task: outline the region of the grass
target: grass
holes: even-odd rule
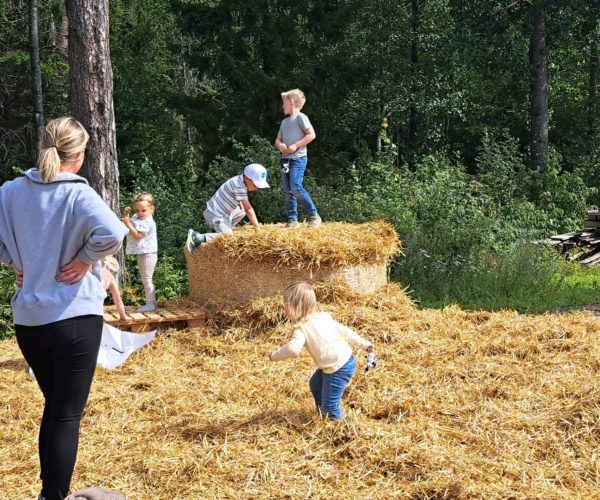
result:
[[[402,283],[409,286],[411,297],[423,307],[440,308],[456,303],[467,310],[483,310],[494,311],[508,309],[526,313],[538,313],[566,309],[574,309],[593,304],[600,304],[600,268],[592,268],[573,263],[567,263],[554,254],[528,255],[525,251],[496,259],[474,269],[469,269],[465,266],[444,274],[433,274],[430,280],[420,276],[411,282],[400,279]]]
[[[564,307],[596,304],[600,304],[600,267],[592,268],[574,264],[567,267],[567,271],[563,275],[558,277],[557,287],[559,291],[557,302]]]

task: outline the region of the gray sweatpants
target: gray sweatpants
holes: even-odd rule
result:
[[[219,216],[206,209],[203,214],[206,221],[210,227],[216,231],[215,233],[204,233],[205,241],[210,241],[212,240],[221,234],[229,234],[233,233],[233,229],[246,215],[245,211],[241,207],[237,207],[228,217]]]

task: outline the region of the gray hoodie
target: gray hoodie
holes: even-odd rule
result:
[[[83,315],[102,315],[106,293],[101,282],[101,259],[118,251],[128,230],[96,192],[88,184],[84,178],[70,173],[60,173],[53,182],[42,183],[37,169],[30,169],[23,176],[7,182],[0,187],[0,260],[6,264],[13,262],[24,274],[23,288],[19,288],[11,301],[14,323],[27,326],[35,326]],[[56,281],[60,268],[73,260],[76,256],[85,263],[93,264],[92,272],[88,272],[78,284],[70,285]]]

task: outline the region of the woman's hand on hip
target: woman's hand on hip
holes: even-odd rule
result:
[[[15,274],[15,278],[16,286],[20,288],[23,286],[23,272],[17,268],[14,262],[10,262]]]
[[[84,277],[86,273],[92,270],[92,265],[82,262],[79,258],[75,257],[72,261],[64,266],[60,269],[61,273],[56,276],[56,280],[71,285],[78,283]]]

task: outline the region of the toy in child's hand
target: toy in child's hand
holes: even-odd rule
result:
[[[375,353],[371,351],[367,353],[366,357],[367,363],[366,365],[365,372],[369,372],[369,369],[373,369],[377,367],[377,362],[375,357]]]

